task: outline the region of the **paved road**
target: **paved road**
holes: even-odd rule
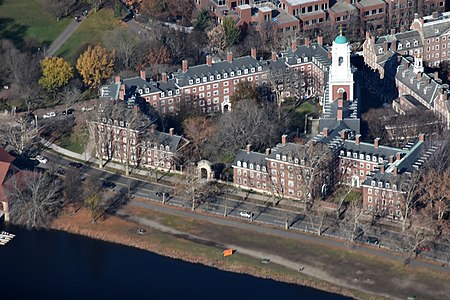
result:
[[[276,228],[284,228],[285,224],[286,211],[279,209],[247,202],[243,199],[232,199],[228,197],[218,197],[211,199],[204,203],[196,203],[196,212],[190,211],[192,202],[188,199],[177,196],[170,196],[173,192],[172,188],[158,183],[144,181],[120,175],[85,165],[80,170],[80,175],[85,174],[104,180],[109,180],[116,183],[116,191],[122,189],[126,191],[130,190],[132,194],[145,200],[133,200],[130,204],[180,216],[203,220],[217,224],[255,231],[260,233],[276,235],[319,244],[346,249],[350,248],[349,243],[339,238],[339,232],[330,232],[325,236],[317,236],[318,221],[316,217],[308,217],[302,214],[289,213],[290,219],[290,231],[282,230]],[[397,261],[405,260],[405,255],[384,249],[363,245],[352,245],[352,249],[362,254],[369,254],[379,256]],[[450,274],[450,269],[444,268],[437,264],[421,260],[411,260],[410,265],[425,267],[436,270],[444,270]],[[44,154],[55,164],[67,167],[69,161],[50,152]],[[161,204],[163,200],[161,196],[157,196],[155,192],[166,192],[170,194],[165,201],[166,205]],[[252,219],[241,217],[239,212],[250,212],[254,215]],[[227,217],[223,218],[225,207],[227,211]],[[198,211],[206,212],[208,214],[199,214]]]
[[[78,28],[84,20],[87,17],[81,17],[81,22],[78,22],[73,18],[71,22],[67,27],[53,42],[47,50],[45,54],[45,56],[49,57],[54,55],[57,51],[67,40]]]

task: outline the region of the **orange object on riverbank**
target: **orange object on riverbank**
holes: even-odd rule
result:
[[[223,251],[223,256],[225,257],[233,255],[233,250],[234,249],[230,248]]]

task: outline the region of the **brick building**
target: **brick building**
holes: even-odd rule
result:
[[[420,110],[427,109],[433,112],[437,118],[450,130],[450,109],[449,86],[441,81],[438,77],[437,72],[430,74],[425,73],[421,57],[419,56],[414,59],[410,57],[402,57],[396,76],[396,84],[398,88],[399,98],[393,102],[393,107],[396,112],[400,114],[406,114],[407,112],[415,109]]]
[[[227,55],[227,60],[214,62],[209,55],[206,59],[206,64],[189,67],[187,61],[183,60],[181,69],[170,75],[163,73],[160,81],[147,80],[145,72],[141,71],[139,77],[127,78],[123,79],[117,76],[113,82],[100,88],[101,99],[126,101],[128,103],[146,103],[155,110],[163,114],[175,112],[184,105],[189,105],[200,109],[206,113],[224,112],[231,109],[230,98],[237,88],[239,82],[251,82],[259,86],[267,86],[271,72],[284,72],[287,68],[295,72],[299,72],[306,83],[304,87],[306,96],[323,96],[327,80],[330,61],[328,50],[322,46],[319,37],[319,43],[308,42],[300,46],[294,41],[291,48],[279,54],[274,53],[271,59],[267,60],[258,59],[256,49],[251,49],[251,55],[242,57],[234,58],[230,51]]]
[[[103,159],[121,163],[128,167],[135,166],[151,169],[156,169],[168,171],[173,171],[177,169],[177,165],[181,153],[190,142],[180,135],[176,135],[172,127],[168,133],[157,131],[154,125],[144,116],[138,120],[130,113],[131,109],[121,106],[119,107],[116,114],[106,113],[96,121],[92,121],[90,126],[92,130],[91,135],[95,144],[96,156]]]

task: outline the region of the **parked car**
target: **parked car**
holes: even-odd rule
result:
[[[115,183],[111,181],[105,180],[104,182],[103,180],[102,186],[105,188],[109,189],[113,189],[117,186],[116,185]]]
[[[79,16],[75,16],[75,21],[80,22],[81,21],[81,17]]]
[[[71,162],[70,161],[69,166],[76,168],[80,168],[83,167],[83,164],[76,162]]]
[[[375,237],[369,236],[367,238],[367,243],[377,245],[379,244],[379,239]]]
[[[252,213],[250,212],[241,212],[238,214],[242,217],[250,219],[252,217]]]
[[[64,176],[66,173],[64,169],[59,168],[59,169],[56,170],[56,172],[59,176],[60,175]]]
[[[43,115],[44,120],[46,118],[51,118],[56,116],[56,113],[54,112],[49,112]]]
[[[73,114],[74,110],[75,109],[68,109],[66,113],[66,110],[62,111],[62,115],[66,115],[67,114],[68,115]]]
[[[83,112],[93,110],[94,109],[93,105],[92,107],[82,107],[82,110]]]
[[[36,160],[40,163],[45,164],[48,162],[48,159],[45,157],[41,155],[37,155],[39,156],[36,156]]]
[[[421,246],[417,248],[418,250],[422,252],[426,252],[431,251],[431,247],[430,247],[426,245],[422,246]]]

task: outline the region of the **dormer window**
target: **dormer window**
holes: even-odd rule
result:
[[[167,145],[165,148],[166,151],[170,151],[170,147]]]
[[[171,96],[172,96],[172,91],[168,91],[168,95]]]
[[[373,163],[374,162],[377,162],[377,157],[374,155],[372,158]]]
[[[280,157],[280,154],[276,154],[276,159],[280,159],[281,155]]]
[[[243,162],[243,167],[246,168],[247,168],[247,163],[245,162]]]
[[[189,85],[192,85],[193,84],[193,80],[191,80],[193,79],[189,80]]]
[[[177,89],[176,92],[177,96],[180,92],[179,89]]]
[[[361,160],[364,160],[364,154],[360,154],[359,157]]]
[[[142,89],[138,89],[138,93],[141,94],[143,93],[143,90]]]
[[[345,155],[345,151],[343,150],[341,150],[340,153],[341,156],[344,156]]]
[[[371,186],[375,186],[376,184],[376,182],[375,181],[371,181]]]
[[[240,167],[241,167],[241,161],[237,161],[237,166]]]
[[[214,76],[212,74],[209,78],[210,81],[214,81]]]
[[[357,159],[358,158],[358,154],[357,153],[353,153],[353,158]]]
[[[203,77],[203,82],[207,82],[207,77]]]
[[[284,161],[286,161],[286,156],[284,154],[282,157],[283,162]]]
[[[308,57],[305,57],[304,60],[304,62],[308,62]]]
[[[390,188],[390,184],[388,183],[386,183],[386,188],[389,189]]]
[[[257,70],[260,71],[262,71],[262,67],[260,66],[258,66]]]
[[[297,63],[301,63],[301,58],[298,58],[297,61]]]
[[[231,71],[230,74],[231,77],[234,77],[235,74],[234,71]]]
[[[122,121],[119,122],[120,126],[124,127],[122,126],[124,126],[124,122]]]
[[[406,45],[407,48],[411,47],[410,46],[410,42],[407,42]]]
[[[381,188],[383,187],[383,183],[381,182],[382,181],[378,182],[378,187]]]
[[[149,93],[149,88],[146,88],[145,91],[147,93]]]
[[[217,74],[216,77],[216,79],[221,79],[221,75],[219,74]]]
[[[196,83],[200,83],[200,78],[197,78],[196,81]]]
[[[393,184],[392,188],[395,190],[397,190],[397,185],[395,184]]]
[[[256,165],[256,170],[259,171],[260,171],[260,165]]]
[[[414,41],[414,46],[417,47],[418,45],[418,41]]]
[[[254,73],[255,72],[255,68],[253,68],[255,67],[251,68],[251,73]]]
[[[251,162],[249,166],[252,171],[254,168],[254,166]]]
[[[351,152],[349,151],[347,151],[347,157],[351,157]]]
[[[404,47],[403,46],[400,42],[398,45],[398,50],[400,50]]]
[[[266,172],[266,167],[264,166],[262,166],[262,171],[265,172]]]
[[[244,69],[244,74],[248,74],[248,69]]]
[[[237,75],[241,75],[241,70],[238,70],[237,73]]]
[[[383,163],[383,158],[381,157],[379,157],[378,160],[379,163]]]
[[[371,159],[370,155],[366,155],[366,160],[368,161],[372,160]]]
[[[227,72],[226,74],[225,72],[223,75],[223,78],[227,78],[228,76]]]
[[[294,161],[295,164],[298,164],[299,163],[299,159],[297,158],[295,158]]]

